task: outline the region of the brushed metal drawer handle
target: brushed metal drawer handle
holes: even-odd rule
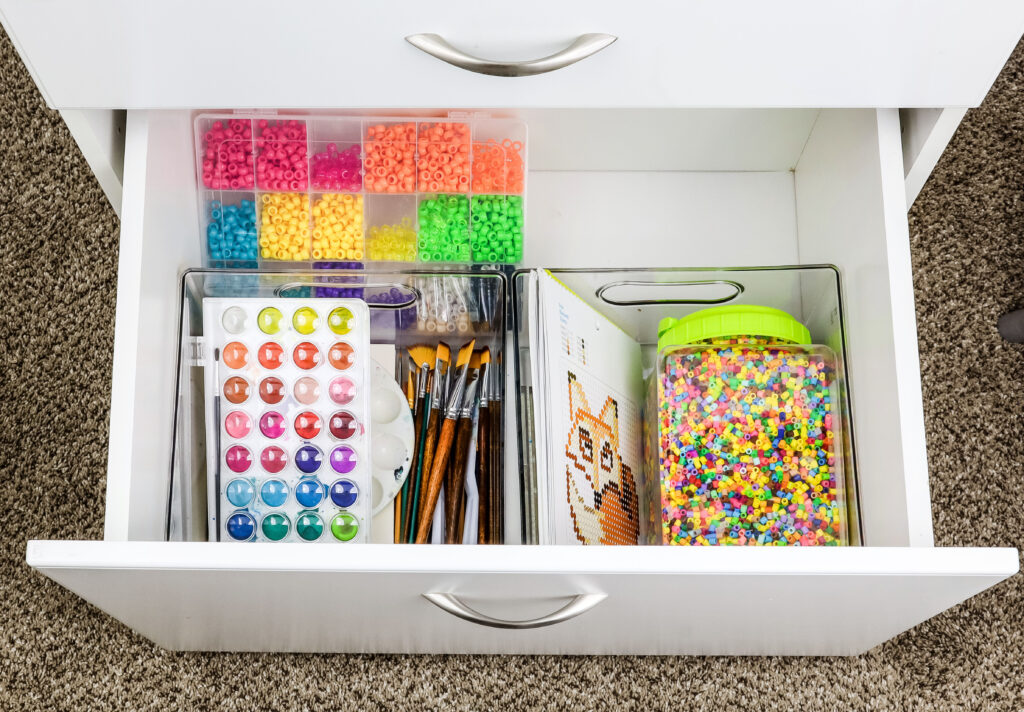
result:
[[[422,594],[424,598],[448,613],[473,623],[494,628],[522,630],[550,626],[572,619],[590,610],[606,598],[606,594],[599,593],[577,594],[565,606],[547,615],[525,621],[511,621],[491,617],[474,610],[452,593],[439,593],[431,592]]]
[[[501,62],[483,59],[466,53],[455,47],[438,34],[430,33],[408,35],[405,39],[415,47],[445,62],[469,71],[487,75],[509,77],[532,76],[560,69],[575,63],[598,52],[617,40],[617,36],[601,33],[589,33],[581,35],[565,48],[551,55],[536,59],[513,62]]]

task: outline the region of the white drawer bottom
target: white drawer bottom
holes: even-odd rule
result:
[[[865,547],[822,550],[528,547],[425,547],[358,545],[328,552],[317,546],[162,543],[172,429],[179,272],[200,260],[189,111],[128,113],[105,535],[103,542],[29,542],[29,563],[154,641],[175,649],[386,652],[808,654],[851,654],[865,650],[1018,571],[1014,549],[933,549],[899,127],[896,110],[834,110],[810,116],[802,110],[765,133],[793,149],[768,151],[730,141],[728,126],[689,134],[680,121],[671,171],[649,149],[614,159],[614,170],[574,171],[572,151],[548,160],[534,156],[527,220],[526,264],[565,267],[726,266],[831,263],[842,272]],[[423,599],[423,593],[453,593],[481,615],[519,621],[550,615],[578,594],[604,594],[589,611],[547,627],[509,631],[458,618]],[[556,146],[559,127],[541,111],[531,114],[531,130]],[[575,132],[601,129],[601,111],[588,123],[574,125]]]

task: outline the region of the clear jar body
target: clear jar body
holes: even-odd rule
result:
[[[657,462],[650,463],[659,480],[661,501],[661,542],[672,545],[846,545],[847,533],[843,449],[835,354],[825,346],[794,344],[756,335],[738,335],[686,345],[664,347],[659,353],[649,403],[657,408],[650,437],[657,437]]]

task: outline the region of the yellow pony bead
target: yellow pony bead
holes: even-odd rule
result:
[[[359,195],[327,193],[315,200],[312,209],[314,220],[314,236],[320,238],[313,244],[323,250],[323,259],[336,260],[344,260],[356,250],[362,251],[364,236],[362,213],[363,197]]]
[[[370,231],[371,237],[366,242],[365,254],[370,260],[381,261],[406,261],[411,262],[416,260],[417,248],[416,232],[411,227],[411,221],[407,218],[399,225],[393,225],[373,226]]]
[[[310,252],[311,232],[309,217],[308,195],[296,193],[267,193],[260,196],[262,207],[260,219],[260,243],[264,250],[261,254],[267,259],[288,260],[298,260],[307,259]]]

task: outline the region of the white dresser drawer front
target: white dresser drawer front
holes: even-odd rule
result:
[[[178,650],[405,653],[714,654],[848,655],[863,652],[1018,571],[1014,549],[741,549],[529,547],[426,547],[366,545],[344,549],[296,544],[244,545],[33,541],[28,546],[28,563],[163,647]],[[426,601],[424,593],[448,593],[489,618],[520,622],[553,613],[578,594],[594,594],[595,605],[571,619],[532,629],[500,629],[458,618]]]
[[[852,3],[835,0],[740,0],[642,1],[625,6],[613,2],[523,0],[514,6],[457,0],[438,6],[404,0],[383,3],[340,3],[323,0],[297,0],[287,4],[258,0],[243,4],[202,0],[139,3],[132,0],[0,0],[0,17],[51,106],[61,108],[296,107],[541,106],[626,107],[861,106],[977,106],[1024,30],[1024,5],[1016,0],[868,0]],[[536,59],[556,52],[588,32],[618,36],[616,43],[577,63],[542,75],[513,78],[476,74],[435,59],[405,41],[406,35],[436,33],[467,54],[500,61]]]

